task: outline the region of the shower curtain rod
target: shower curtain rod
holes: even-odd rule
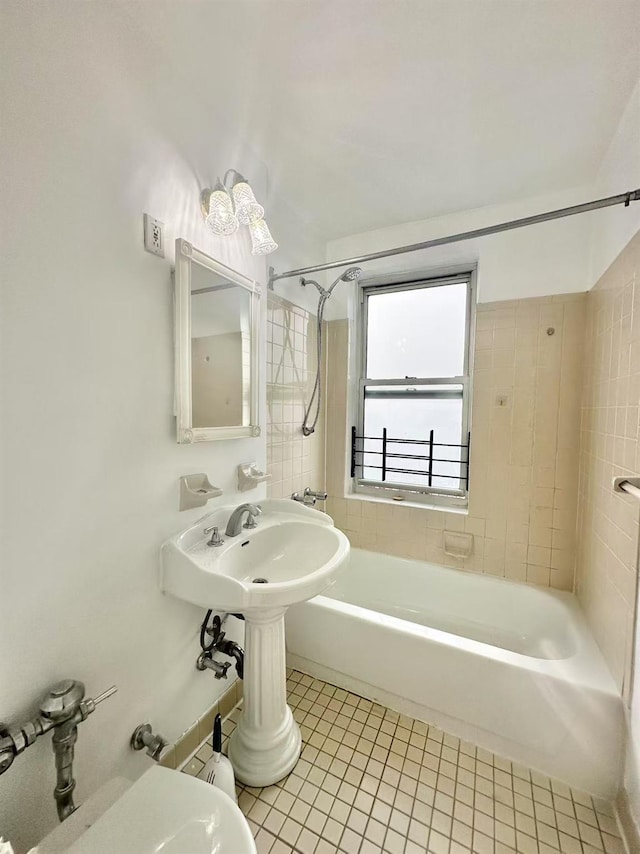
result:
[[[640,201],[640,189],[635,190],[593,201],[486,227],[433,239],[396,248],[336,261],[329,262],[276,274],[272,266],[269,271],[269,288],[273,289],[273,283],[278,280],[290,277],[302,276],[307,274],[366,262],[396,255],[408,253],[443,245],[486,236],[514,229],[591,211],[619,204],[629,205],[631,201]]]

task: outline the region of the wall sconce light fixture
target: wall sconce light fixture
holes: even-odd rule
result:
[[[201,194],[201,207],[206,223],[214,234],[225,236],[235,233],[241,224],[249,227],[252,243],[252,255],[269,254],[279,247],[273,239],[264,218],[264,209],[257,201],[252,189],[246,179],[233,168],[226,173],[223,181],[218,180],[213,189],[204,189]]]

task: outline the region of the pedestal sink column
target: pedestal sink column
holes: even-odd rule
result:
[[[301,749],[301,734],[286,700],[284,608],[245,612],[245,643],[243,712],[230,740],[229,754],[237,779],[248,785],[259,787],[270,785],[285,777],[297,763]]]

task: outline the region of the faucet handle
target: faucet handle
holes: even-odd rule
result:
[[[212,534],[211,538],[207,541],[207,545],[214,547],[222,546],[224,542],[219,533],[219,526],[210,526],[212,527],[205,528],[203,532],[205,535]]]
[[[243,526],[244,529],[252,529],[257,527],[256,518],[262,514],[262,507],[259,505],[250,504],[246,506],[248,511],[247,520]]]
[[[307,506],[314,507],[317,500],[324,501],[327,499],[327,492],[314,491],[309,487],[306,486],[302,494],[295,492],[290,496],[292,500],[300,502]]]
[[[322,501],[326,501],[329,493],[322,491],[314,491],[309,488],[311,487],[306,487],[303,494],[304,496],[308,497]]]

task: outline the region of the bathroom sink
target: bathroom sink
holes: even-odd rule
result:
[[[312,598],[329,586],[349,555],[349,543],[344,534],[334,527],[330,516],[290,500],[266,500],[261,503],[262,512],[254,529],[242,529],[236,537],[227,537],[224,532],[227,521],[234,507],[222,508],[164,544],[162,548],[162,589],[177,597],[203,607],[235,612],[266,608],[282,608]],[[225,544],[215,547],[207,545],[209,538],[203,530],[217,524]]]
[[[244,615],[244,697],[242,714],[230,739],[228,754],[238,780],[250,786],[268,786],[286,777],[296,765],[301,752],[301,732],[286,702],[286,656],[284,615],[288,607],[316,596],[329,586],[348,559],[350,547],[347,537],[334,527],[330,516],[295,501],[270,499],[259,502],[262,509],[255,527],[247,529],[237,524],[238,535],[226,537],[225,531],[231,516],[237,522],[240,516],[238,508],[224,506],[166,542],[161,549],[161,586],[164,591],[201,607]],[[214,525],[225,543],[219,545],[208,545]]]

